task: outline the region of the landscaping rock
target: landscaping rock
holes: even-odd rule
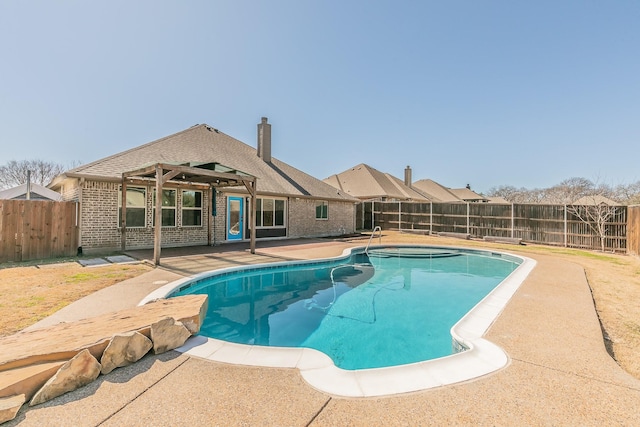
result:
[[[100,362],[101,366],[101,373],[106,374],[110,372],[115,368],[127,366],[141,359],[153,346],[152,341],[145,336],[137,332],[128,332],[130,333],[119,334],[114,336],[102,355]]]
[[[176,322],[173,318],[168,317],[151,325],[151,331],[150,333],[153,344],[153,349],[155,354],[160,354],[178,347],[184,344],[185,341],[191,336],[191,332],[180,322]]]
[[[17,395],[5,398],[0,398],[0,424],[1,424],[7,421],[13,420],[16,416],[19,410],[26,400],[26,396],[23,394],[19,394],[21,395]]]
[[[113,335],[131,331],[137,331],[150,338],[150,325],[167,317],[171,317],[181,322],[194,334],[198,332],[207,311],[207,295],[186,295],[178,297],[160,300],[148,304],[73,322],[57,324],[52,326],[23,332],[0,338],[0,372],[24,366],[51,361],[69,360],[82,350],[88,348],[96,359],[100,360],[102,354]],[[13,392],[7,395],[21,394],[23,392]]]
[[[61,367],[76,354],[72,354],[68,359],[49,362],[45,362],[4,371],[0,371],[0,398],[8,397],[23,394],[26,396],[26,401],[30,400],[33,396]]]
[[[41,389],[35,394],[29,405],[32,406],[45,402],[63,394],[81,387],[95,380],[100,373],[101,367],[99,362],[93,357],[89,351],[85,349],[79,353],[73,358],[62,366],[53,377],[49,379]]]

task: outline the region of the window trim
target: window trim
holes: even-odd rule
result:
[[[201,190],[191,190],[183,189],[181,192],[181,211],[180,226],[184,228],[192,228],[203,227],[204,205],[204,192]],[[200,207],[184,207],[184,193],[186,192],[200,193]],[[200,224],[184,224],[184,211],[200,211]]]
[[[162,188],[162,192],[169,191],[174,191],[175,193],[174,202],[174,206],[162,206],[162,211],[169,210],[173,210],[174,216],[174,225],[161,225],[162,228],[177,228],[177,200],[178,194],[177,189],[173,188]],[[155,215],[156,205],[155,201],[156,193],[155,187],[152,192],[152,216],[151,223],[152,228],[155,228]]]
[[[148,192],[148,188],[144,186],[127,186],[127,192],[131,189],[139,189],[144,191],[144,207],[134,206],[127,206],[127,212],[131,209],[144,209],[144,213],[143,218],[144,218],[143,225],[138,225],[132,226],[127,221],[126,226],[127,229],[143,229],[147,227],[147,217],[148,209],[147,202]],[[121,225],[122,217],[122,188],[121,184],[118,188],[118,198],[117,219],[118,229],[122,228],[122,223]],[[131,200],[128,196],[126,200]]]
[[[258,210],[256,205],[256,219],[255,217],[256,225],[255,224],[256,229],[287,229],[287,204],[288,200],[287,198],[273,197],[256,197],[256,204],[258,204],[258,200],[260,200],[260,210]],[[263,225],[257,225],[258,219],[260,218],[262,224],[264,224],[263,217],[264,219],[263,210],[264,205],[263,201],[266,199],[273,200],[273,215],[274,225],[267,226]],[[281,201],[284,203],[283,208],[283,225],[275,225],[276,219],[276,201]]]
[[[316,200],[315,209],[315,219],[317,220],[321,220],[325,221],[329,219],[328,216],[328,210],[329,204],[327,200]],[[320,216],[318,216],[318,210],[319,206],[321,208],[320,212]],[[321,214],[325,214],[324,216]]]

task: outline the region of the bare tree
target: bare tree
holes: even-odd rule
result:
[[[605,250],[605,241],[607,234],[607,225],[609,221],[617,212],[617,207],[601,201],[602,194],[595,194],[582,197],[584,203],[579,205],[571,205],[567,206],[567,212],[573,215],[588,226],[600,240],[601,250],[603,253]]]
[[[558,204],[570,204],[577,200],[594,192],[595,184],[591,181],[585,178],[578,177],[574,177],[562,181],[562,182],[552,187],[545,190],[544,201],[545,203]]]
[[[26,183],[28,172],[31,171],[31,182],[41,185],[46,185],[55,177],[60,174],[65,170],[64,166],[56,163],[39,160],[27,160],[17,161],[13,160],[4,165],[0,166],[0,189],[4,189],[9,188]]]
[[[640,204],[640,181],[629,184],[621,184],[617,186],[614,190],[615,195],[615,199],[626,205],[631,205]]]
[[[538,189],[531,190],[524,188],[517,188],[513,186],[500,186],[491,188],[488,193],[488,197],[501,197],[512,203],[538,203],[541,198],[541,190],[536,190]]]

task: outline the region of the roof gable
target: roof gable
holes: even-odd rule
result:
[[[462,200],[459,198],[448,189],[440,184],[430,179],[425,179],[414,182],[412,186],[419,191],[425,195],[426,197],[435,202],[459,202]]]
[[[389,174],[380,171],[366,164],[359,164],[338,174],[333,175],[323,181],[351,195],[360,199],[373,199],[382,198],[404,200],[426,200],[422,195],[408,187],[399,179]]]
[[[449,189],[449,191],[459,198],[465,201],[482,201],[486,200],[484,197],[467,188],[460,188],[458,189]]]
[[[621,206],[621,204],[605,196],[599,194],[597,195],[592,195],[584,196],[573,202],[572,205],[595,206],[599,205],[616,206]]]
[[[62,200],[62,196],[58,193],[52,190],[35,183],[31,183],[31,193],[30,198],[34,200],[40,199],[41,200],[49,200],[58,201]],[[1,191],[0,192],[0,199],[26,199],[27,187],[26,183],[15,187]]]

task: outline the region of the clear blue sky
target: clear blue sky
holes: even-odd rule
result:
[[[475,191],[486,191],[495,186],[548,187],[570,177],[583,177],[613,185],[640,181],[640,2],[636,0],[599,1],[476,1],[275,0],[269,1],[0,1],[0,162],[40,159],[65,164],[93,161],[205,122],[251,145],[255,145],[257,124],[264,115],[273,126],[273,156],[321,179],[362,162],[402,178],[405,165],[412,165],[414,179],[430,178],[452,188],[470,183]]]

